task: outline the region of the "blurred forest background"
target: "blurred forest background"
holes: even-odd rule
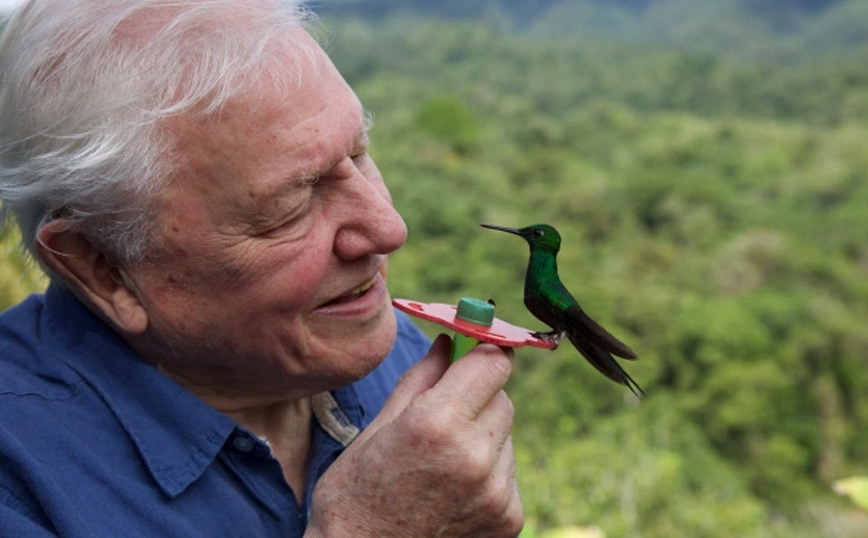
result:
[[[868,4],[865,0],[360,0],[356,2],[319,0],[311,5],[324,21],[320,36],[340,69],[375,116],[372,152],[411,231],[406,247],[392,257],[389,278],[393,296],[454,304],[461,296],[496,299],[499,317],[528,328],[544,328],[521,305],[527,246],[520,238],[479,228],[480,222],[517,227],[542,221],[558,227],[564,239],[559,265],[562,279],[591,314],[637,351],[642,359],[624,366],[649,394],[642,402],[596,373],[568,344],[553,352],[519,349],[508,392],[516,405],[515,443],[529,538],[573,527],[597,527],[608,537],[852,537],[868,535],[868,517],[832,491],[835,480],[868,472]],[[0,260],[0,308],[42,285],[15,251],[7,231],[6,255]],[[432,335],[437,327],[419,322]]]

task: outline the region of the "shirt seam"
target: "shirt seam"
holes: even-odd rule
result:
[[[0,484],[0,496],[5,504],[17,512],[23,515],[32,521],[41,524],[40,521],[45,519],[40,513],[29,505],[20,500],[19,497],[2,484]]]
[[[69,394],[62,397],[49,397],[41,393],[34,391],[22,392],[18,392],[11,390],[0,390],[0,397],[8,396],[24,398],[29,397],[35,397],[47,402],[61,402],[69,400],[75,396],[81,383],[85,382],[85,380],[81,378],[74,383],[67,385],[69,388]]]

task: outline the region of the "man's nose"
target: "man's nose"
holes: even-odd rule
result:
[[[336,255],[343,259],[350,260],[371,254],[388,254],[400,248],[407,238],[407,229],[403,219],[393,206],[389,193],[378,173],[376,178],[366,178],[360,174],[349,181],[353,184],[347,186],[350,192],[346,200],[344,222],[336,233],[334,245]]]

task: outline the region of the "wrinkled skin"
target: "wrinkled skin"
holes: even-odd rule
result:
[[[515,462],[510,431],[513,415],[512,405],[502,388],[510,373],[510,361],[502,349],[486,344],[478,346],[449,368],[449,339],[441,335],[427,356],[403,378],[380,414],[321,479],[315,491],[310,531],[305,536],[402,537],[515,537],[523,526],[523,514],[515,479]]]

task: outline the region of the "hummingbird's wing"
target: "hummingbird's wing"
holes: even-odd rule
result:
[[[593,341],[582,336],[567,332],[568,338],[579,351],[597,370],[610,379],[620,384],[627,386],[636,396],[645,395],[644,391],[618,363],[609,352],[599,346]]]
[[[633,360],[638,358],[633,350],[610,333],[586,314],[578,304],[574,302],[569,305],[564,313],[564,328],[569,335],[583,338],[592,342],[597,346],[610,353],[626,359]]]

